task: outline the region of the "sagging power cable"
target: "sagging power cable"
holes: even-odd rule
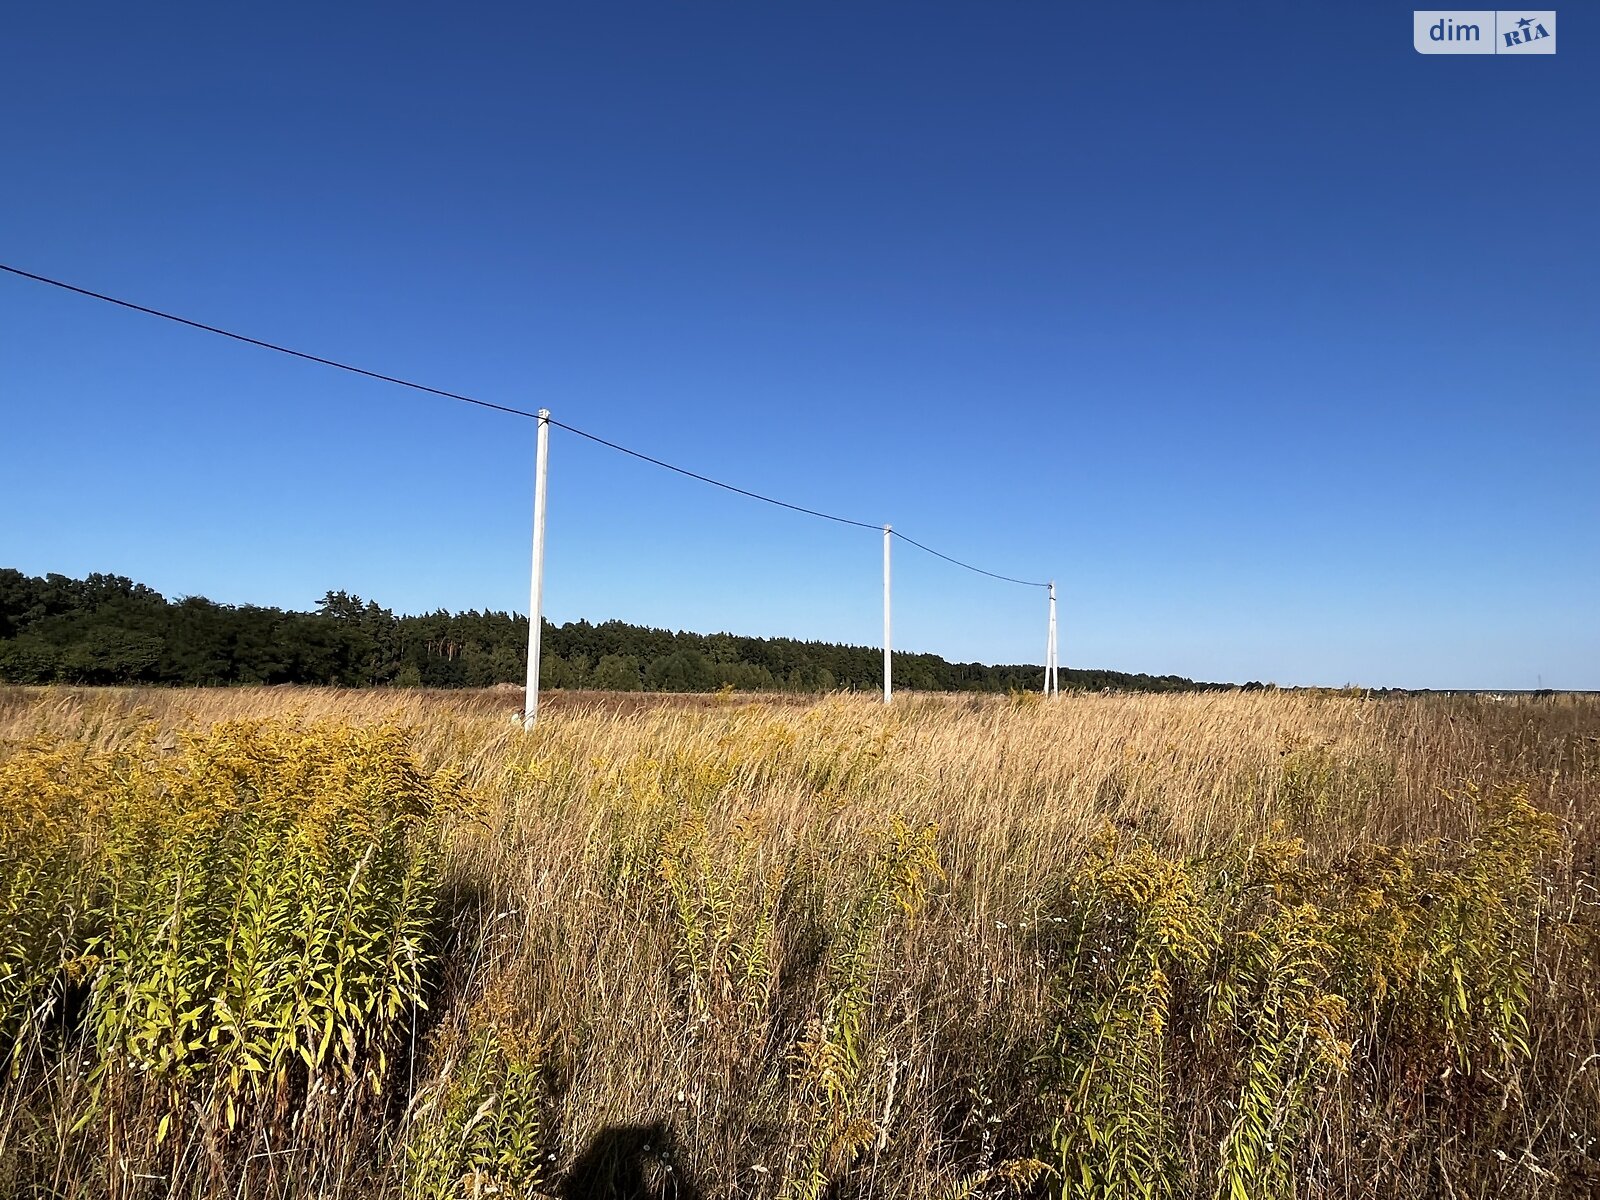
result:
[[[1,263],[0,271],[102,302],[274,352],[412,390],[519,417],[538,420],[537,413],[405,379],[271,342]],[[676,465],[548,417],[548,424],[617,452],[732,493],[806,515],[854,527],[877,530],[885,527],[880,523],[866,522],[799,505],[731,484]],[[1024,586],[1047,588],[1049,584],[1015,578],[992,572],[945,554],[892,529],[892,536],[944,561],[992,579]]]

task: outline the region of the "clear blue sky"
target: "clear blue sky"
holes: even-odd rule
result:
[[[275,341],[555,416],[661,457],[805,504],[880,523],[1004,573],[1061,581],[1065,664],[1286,683],[1600,688],[1600,502],[1600,10],[1563,7],[1556,57],[1423,57],[1413,52],[1410,8],[1324,4],[648,4],[628,5],[18,5],[8,15],[0,64],[0,260]],[[0,276],[0,563],[36,573],[122,572],[170,594],[310,608],[325,590],[344,587],[401,610],[526,607],[533,425],[276,356]],[[718,493],[555,432],[552,453],[547,615],[872,643],[880,634],[880,539]],[[967,574],[898,547],[896,644],[962,659],[1040,661],[1043,595]]]

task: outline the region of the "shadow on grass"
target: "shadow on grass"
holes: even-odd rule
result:
[[[601,1131],[578,1159],[559,1190],[561,1200],[699,1200],[700,1192],[682,1171],[676,1139],[664,1121],[659,1120],[649,1124],[613,1126]]]

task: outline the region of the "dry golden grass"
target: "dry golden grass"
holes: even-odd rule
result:
[[[889,709],[864,699],[651,703],[596,696],[557,699],[532,735],[513,725],[506,693],[0,689],[0,734],[17,830],[25,796],[60,787],[50,829],[8,842],[14,927],[33,930],[51,903],[66,915],[0,963],[28,962],[39,1019],[16,1041],[0,1123],[0,1194],[184,1195],[1175,1196],[1581,1195],[1600,1184],[1600,984],[1594,823],[1600,794],[1600,706],[1592,699],[1392,699],[1282,693],[986,699],[906,696]],[[401,891],[402,865],[366,887],[381,918],[347,956],[352,974],[417,923],[427,944],[416,999],[362,1016],[344,1052],[285,1061],[272,1090],[230,1092],[204,963],[236,955],[239,903],[223,912],[213,949],[187,944],[198,1040],[182,1073],[116,1066],[106,971],[140,874],[102,849],[137,832],[152,880],[200,843],[147,838],[176,782],[230,755],[360,761],[308,777],[323,812],[361,813],[378,859],[404,851],[426,877],[420,892]],[[367,877],[360,851],[335,856],[311,831],[354,818],[308,816],[279,795],[272,854],[305,853],[305,878]],[[239,813],[289,770],[238,761],[207,785]],[[231,816],[206,835],[256,867],[209,871],[215,896],[256,895],[238,881],[264,878]],[[91,796],[120,789],[136,799],[105,818]],[[408,731],[409,747],[361,734],[382,726]],[[175,883],[163,902],[183,907],[194,885]],[[15,884],[24,864],[56,889]]]

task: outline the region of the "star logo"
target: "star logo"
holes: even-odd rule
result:
[[[1531,19],[1526,17],[1524,17],[1516,23],[1524,30],[1533,23]]]

